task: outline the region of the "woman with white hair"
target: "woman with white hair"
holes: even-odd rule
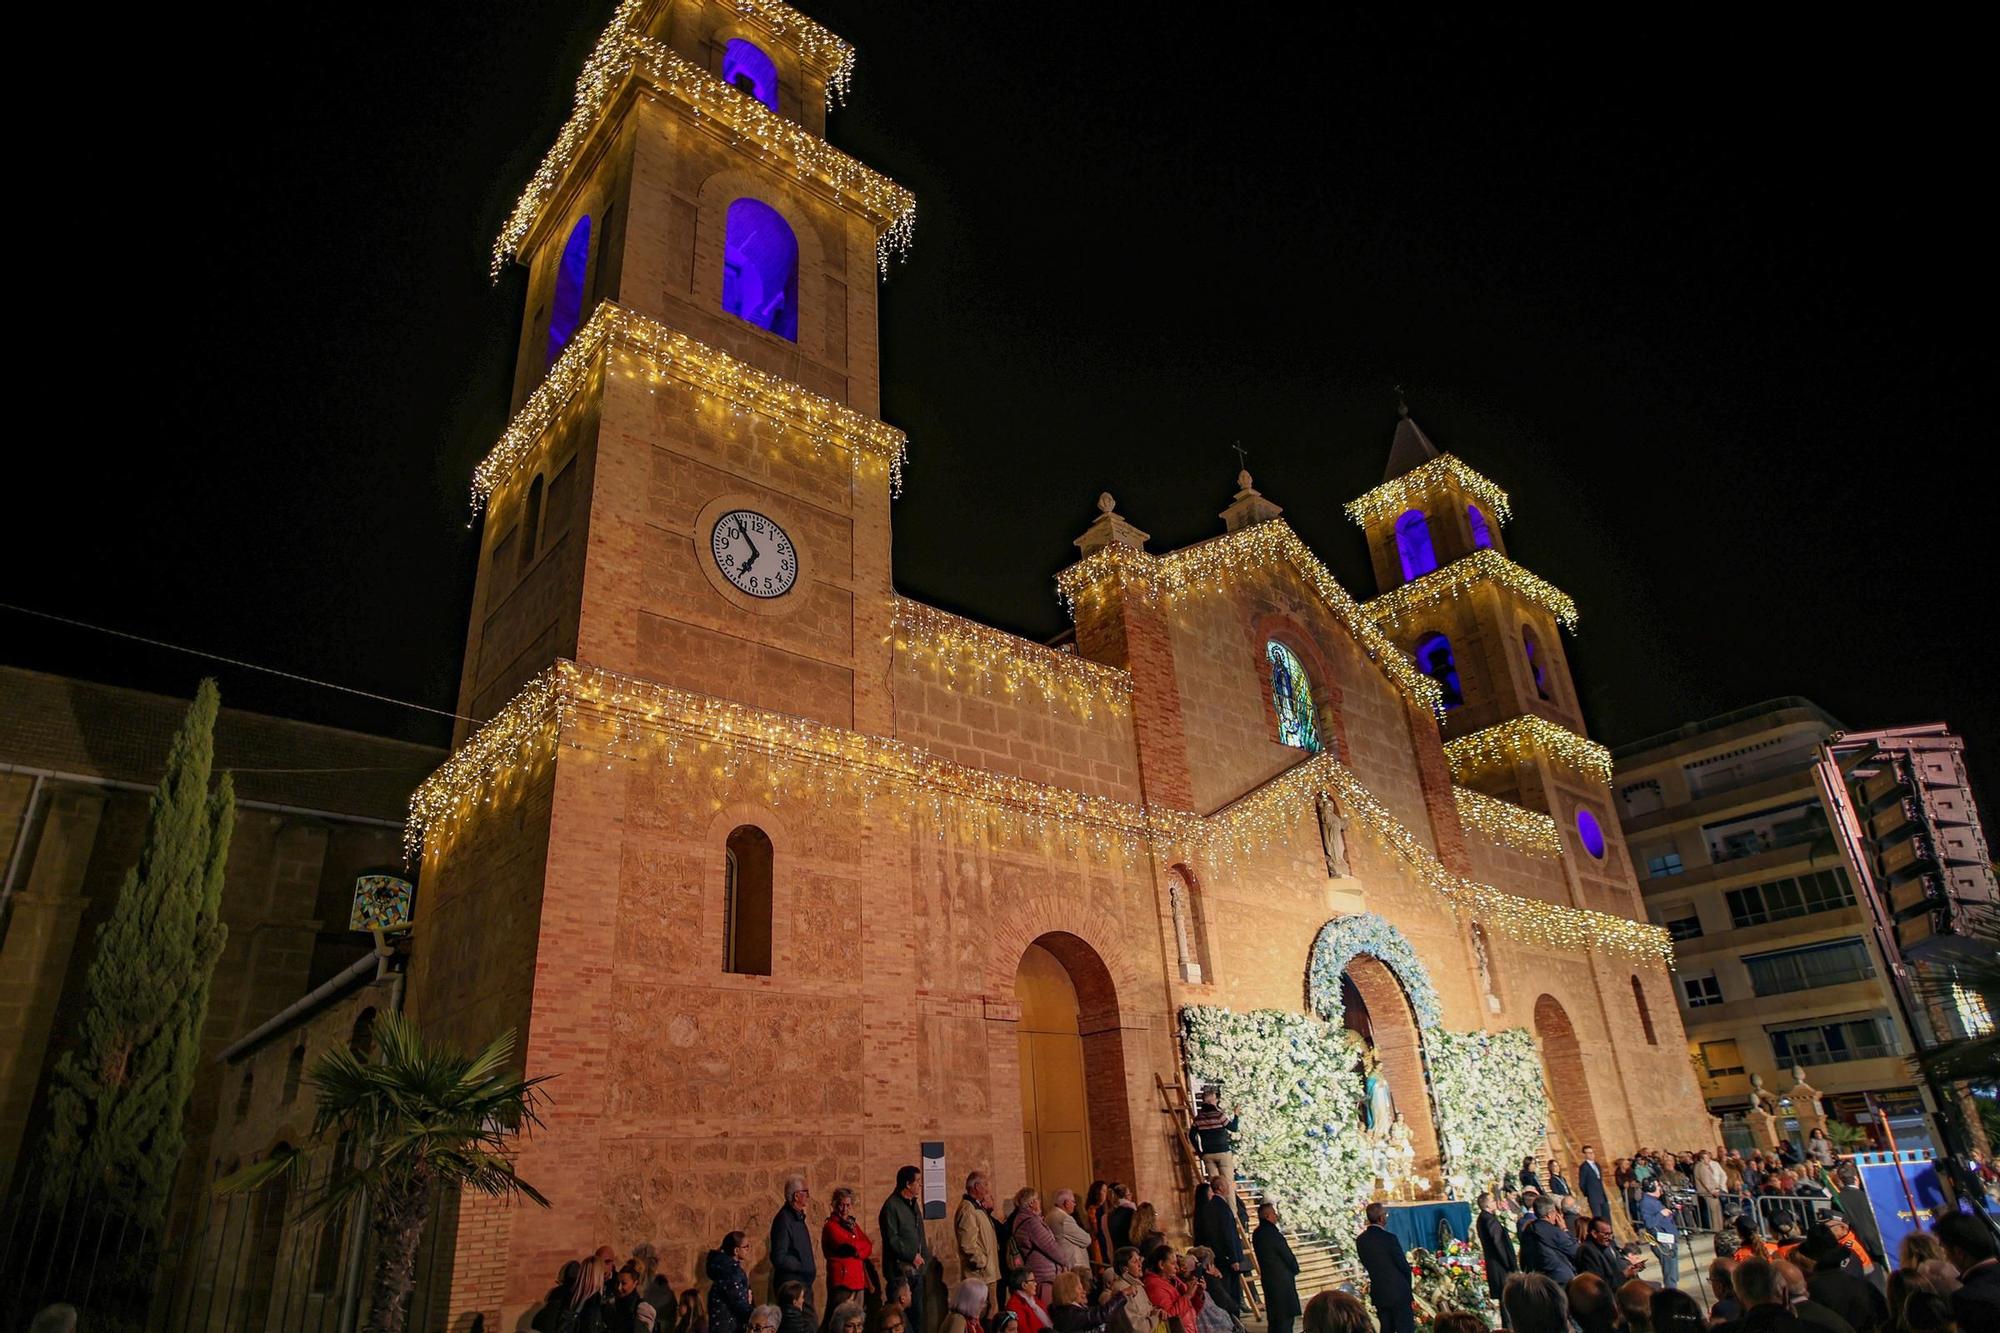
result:
[[[981,1317],[987,1302],[989,1288],[985,1282],[977,1279],[967,1279],[960,1282],[953,1288],[949,1304],[949,1312],[939,1333],[982,1333]]]
[[[861,1308],[864,1293],[877,1285],[870,1260],[873,1248],[855,1213],[855,1190],[843,1186],[833,1191],[829,1216],[822,1228],[821,1247],[828,1264],[828,1317],[822,1333],[840,1333],[836,1317],[843,1306],[851,1303]]]

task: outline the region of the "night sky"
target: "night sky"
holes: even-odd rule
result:
[[[806,6],[860,50],[851,105],[832,114],[831,140],[916,192],[916,246],[882,288],[883,415],[911,436],[912,468],[893,517],[899,590],[1039,639],[1065,626],[1051,581],[1106,488],[1159,552],[1218,532],[1242,441],[1259,486],[1358,596],[1374,594],[1360,537],[1339,506],[1380,480],[1401,383],[1424,430],[1512,493],[1511,554],[1575,597],[1583,619],[1572,649],[1594,734],[1613,744],[1779,694],[1806,694],[1854,728],[1945,719],[1967,736],[1986,792],[2000,786],[2000,705],[1974,656],[1995,597],[1988,444],[1971,402],[1986,379],[1985,213],[1956,201],[1984,115],[1971,59],[1918,34],[1804,32],[1792,26],[1550,28],[1337,17],[1313,6],[1186,10],[1125,5],[843,3]],[[69,205],[46,199],[39,254],[62,274],[74,393],[31,398],[57,415],[16,435],[48,480],[14,493],[2,599],[446,709],[453,707],[473,572],[466,482],[503,427],[522,283],[487,281],[490,240],[566,113],[576,72],[613,5],[408,5],[392,27],[344,7],[279,7],[255,36],[177,28],[174,61],[148,66],[123,129],[70,161]],[[0,613],[0,661],[184,694],[209,670],[237,705],[442,741],[443,721]]]

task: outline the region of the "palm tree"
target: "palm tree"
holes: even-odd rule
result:
[[[370,1311],[366,1327],[374,1333],[401,1333],[414,1283],[415,1263],[435,1188],[470,1189],[495,1197],[525,1197],[546,1208],[548,1199],[517,1174],[507,1151],[511,1137],[540,1125],[541,1078],[516,1078],[508,1069],[516,1040],[507,1032],[470,1058],[448,1045],[427,1042],[416,1026],[396,1013],[380,1021],[373,1060],[339,1046],[316,1061],[309,1076],[317,1101],[311,1140],[327,1144],[345,1138],[352,1151],[337,1152],[324,1181],[308,1192],[300,1217],[336,1217],[359,1196],[365,1198],[374,1245]],[[217,1185],[225,1195],[255,1190],[302,1168],[310,1152],[296,1148],[239,1171]]]

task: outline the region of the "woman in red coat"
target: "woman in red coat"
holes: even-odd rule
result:
[[[1145,1292],[1160,1319],[1180,1321],[1175,1327],[1188,1333],[1194,1330],[1207,1295],[1205,1286],[1198,1282],[1190,1283],[1180,1274],[1178,1257],[1168,1245],[1159,1245],[1146,1259],[1143,1280]]]
[[[871,1259],[873,1246],[854,1214],[855,1190],[841,1187],[832,1193],[830,1214],[822,1228],[822,1251],[828,1262],[828,1291],[826,1321],[822,1325],[822,1333],[828,1333],[827,1326],[834,1312],[849,1301],[860,1301],[864,1292],[873,1288]]]

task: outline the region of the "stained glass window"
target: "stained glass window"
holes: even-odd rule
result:
[[[1277,714],[1281,743],[1318,753],[1321,748],[1310,682],[1297,656],[1287,647],[1275,640],[1267,644],[1267,656],[1271,666],[1273,699]]]

